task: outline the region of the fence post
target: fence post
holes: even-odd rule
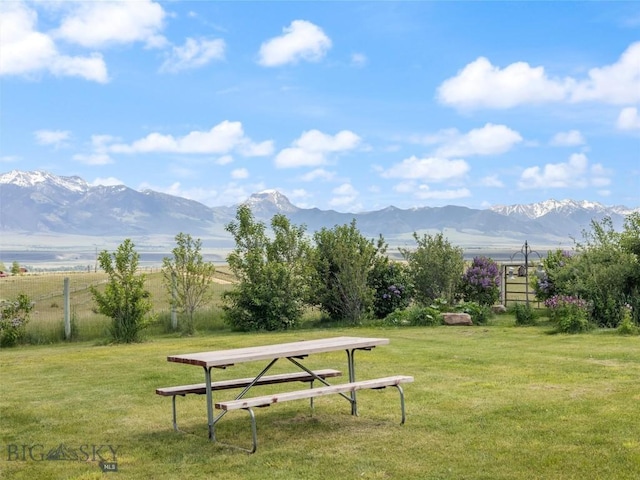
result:
[[[63,290],[64,302],[64,323],[65,339],[69,340],[71,336],[70,308],[70,298],[69,277],[64,277],[64,286]]]
[[[177,330],[177,326],[178,320],[177,321],[176,298],[177,294],[176,279],[176,275],[173,271],[171,276],[172,280],[172,290],[171,313],[171,320],[172,330]]]

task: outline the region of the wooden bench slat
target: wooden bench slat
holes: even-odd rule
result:
[[[310,398],[326,395],[350,392],[365,389],[370,389],[383,388],[389,386],[396,386],[402,383],[413,382],[413,376],[407,376],[399,375],[394,376],[367,380],[314,388],[303,390],[266,395],[229,401],[219,402],[215,404],[216,408],[224,410],[231,410],[265,406],[286,401]]]
[[[254,385],[263,385],[283,383],[296,381],[305,382],[309,382],[316,379],[306,371],[295,372],[269,375],[264,376],[257,381]],[[160,388],[156,389],[156,394],[164,396],[171,396],[191,394],[206,394],[206,383],[195,384]],[[253,376],[248,378],[225,380],[214,382],[211,385],[212,391],[246,387],[254,380]],[[313,371],[319,378],[328,378],[342,376],[342,371],[331,369]]]

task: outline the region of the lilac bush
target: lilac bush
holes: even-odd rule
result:
[[[461,292],[466,302],[475,302],[481,305],[486,305],[490,306],[497,302],[500,292],[500,270],[496,262],[488,257],[481,256],[475,257],[472,263],[463,276],[461,284]]]
[[[532,282],[535,293],[538,300],[545,300],[561,293],[562,287],[567,285],[567,276],[571,271],[567,269],[571,263],[574,256],[572,251],[557,249],[558,250],[548,252],[547,256],[542,262],[544,274],[540,276],[532,277]]]
[[[545,300],[544,304],[549,309],[551,319],[556,321],[560,332],[567,333],[578,333],[590,329],[591,325],[589,319],[590,304],[583,299],[575,296],[567,295],[555,295]]]
[[[33,304],[25,294],[19,294],[16,300],[12,301],[0,300],[0,346],[5,347],[12,346],[19,342],[24,336],[25,332],[25,328],[29,318],[29,314],[33,307]]]
[[[368,284],[374,290],[373,311],[374,316],[380,319],[384,318],[396,310],[401,310],[407,308],[411,301],[411,287],[408,278],[406,266],[397,262],[387,261],[376,262],[369,274]]]

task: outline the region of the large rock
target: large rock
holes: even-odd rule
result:
[[[443,322],[447,325],[473,325],[473,323],[470,315],[466,313],[442,313]]]
[[[503,305],[501,304],[497,304],[499,305],[494,305],[491,307],[494,314],[502,314],[507,312],[507,308]]]

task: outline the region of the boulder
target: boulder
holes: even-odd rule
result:
[[[491,307],[494,314],[500,314],[505,313],[507,312],[507,308],[503,305],[501,304],[497,304],[499,305],[494,305]]]
[[[447,325],[473,325],[473,323],[470,315],[466,313],[442,313],[443,322]]]

